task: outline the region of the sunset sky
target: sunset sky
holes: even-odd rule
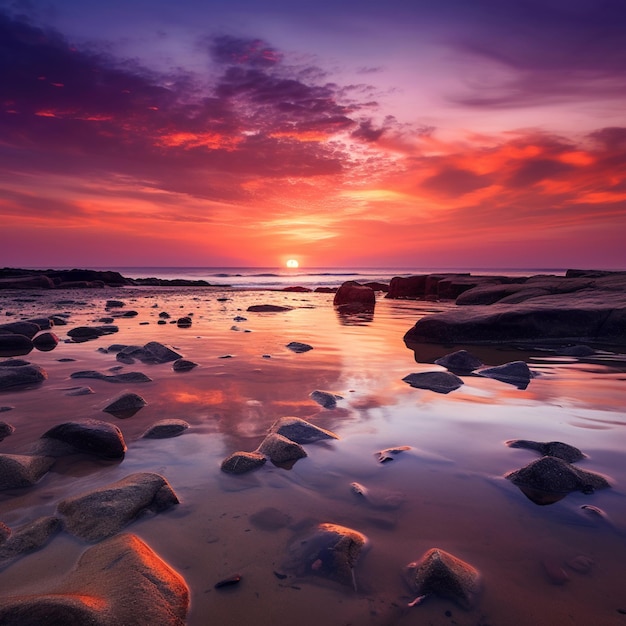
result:
[[[557,268],[626,268],[626,2],[622,0],[309,0],[177,0],[0,0],[0,266],[22,267],[217,266],[278,266],[293,257],[303,266]]]

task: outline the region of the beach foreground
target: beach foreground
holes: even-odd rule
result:
[[[626,549],[624,380],[626,360],[619,347],[606,343],[586,350],[554,351],[535,345],[511,347],[421,342],[405,345],[405,334],[426,314],[454,315],[454,301],[393,300],[377,295],[375,307],[361,312],[333,307],[333,294],[242,291],[215,287],[177,288],[127,286],[88,290],[3,291],[0,313],[9,321],[58,315],[59,323],[50,329],[60,340],[16,357],[38,366],[46,373],[42,381],[0,391],[0,421],[7,424],[0,454],[50,459],[28,486],[7,483],[0,493],[0,519],[12,533],[0,545],[0,609],[15,625],[32,623],[38,597],[87,598],[71,611],[94,610],[104,623],[156,623],[150,611],[157,611],[162,623],[283,624],[453,624],[474,625],[623,624],[626,617],[622,572]],[[299,417],[338,436],[302,445],[306,456],[290,462],[271,463],[242,474],[222,471],[221,463],[235,451],[256,451],[277,419]],[[541,459],[529,442],[565,442],[585,455],[566,464],[606,479],[607,487],[547,490],[522,489],[504,476]],[[70,512],[78,497],[130,479],[134,489],[157,485],[144,507],[118,530],[85,530]],[[435,547],[475,567],[481,581],[472,592],[460,598],[413,586],[402,572]],[[108,455],[57,443],[41,436],[63,423],[99,420],[120,429],[126,449],[116,448]],[[459,376],[461,384],[446,394],[406,383],[403,377],[447,370],[433,361],[464,347],[484,364]],[[324,524],[355,531],[346,571],[335,561],[340,550],[326,546],[315,530]],[[96,569],[118,553],[142,563],[152,587],[128,577],[138,566],[115,570],[123,585],[114,586]],[[527,363],[532,376],[523,384],[477,374],[489,367],[520,361]],[[175,360],[150,358],[119,346],[144,346],[156,341],[192,364],[174,369]],[[132,414],[102,411],[126,393],[138,394],[146,402]],[[38,537],[20,551],[10,539],[32,523],[40,523]],[[189,427],[170,423],[167,437],[143,437],[149,427],[163,420],[183,420]],[[140,613],[130,613],[122,595],[134,588]],[[70,332],[80,327],[108,327],[95,338]],[[107,495],[100,510],[113,510],[115,497]],[[292,341],[312,347],[302,351],[287,348]],[[271,305],[272,311],[247,311],[256,305]]]

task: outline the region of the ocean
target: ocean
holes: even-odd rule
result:
[[[503,275],[517,277],[543,274],[564,275],[566,270],[562,269],[537,268],[533,269],[443,268],[314,268],[238,267],[113,267],[108,269],[118,271],[123,275],[130,278],[150,278],[205,280],[214,285],[227,285],[244,289],[280,289],[291,286],[316,287],[337,287],[346,281],[353,280],[360,282],[388,282],[395,276],[407,276],[419,274],[446,273],[470,273],[476,275]]]

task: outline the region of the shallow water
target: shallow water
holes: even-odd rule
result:
[[[428,363],[457,347],[423,346],[414,354],[401,338],[421,315],[454,305],[443,303],[378,300],[374,316],[341,317],[332,307],[332,294],[130,288],[120,290],[2,295],[0,315],[9,310],[25,316],[70,312],[70,326],[54,328],[62,340],[74,325],[91,324],[104,315],[105,300],[119,297],[140,315],[116,320],[120,332],[84,343],[62,343],[50,353],[35,352],[25,357],[47,369],[50,378],[38,388],[0,393],[0,406],[14,406],[0,418],[16,426],[15,433],[0,443],[0,453],[19,453],[55,423],[84,418],[108,419],[122,429],[129,448],[123,463],[111,463],[80,456],[64,458],[33,488],[0,493],[0,519],[13,528],[54,511],[58,500],[117,480],[136,471],[154,471],[166,477],[182,501],[177,508],[128,526],[185,577],[192,593],[188,625],[221,624],[347,624],[578,625],[626,623],[623,575],[626,553],[625,360],[552,358],[544,354],[469,348],[489,366],[524,358],[538,375],[525,390],[494,380],[471,375],[460,389],[446,395],[409,387],[402,379],[408,373],[440,369]],[[506,439],[559,440],[581,448],[589,457],[577,465],[610,477],[613,487],[588,496],[577,492],[550,506],[536,506],[502,475],[537,458],[534,452],[504,446]],[[308,524],[334,522],[365,533],[371,544],[356,568],[358,591],[311,576],[295,578],[288,570],[288,546]],[[473,564],[483,575],[484,589],[476,608],[466,612],[447,600],[431,598],[415,608],[406,607],[413,597],[401,578],[402,568],[432,547],[440,547]],[[305,446],[308,454],[289,470],[268,465],[251,474],[236,477],[220,472],[220,461],[235,450],[255,450],[274,420],[287,415],[302,417],[339,434],[340,440]],[[62,532],[44,548],[0,570],[2,595],[36,593],[70,569],[87,544]],[[104,372],[118,364],[113,353],[97,352],[113,343],[140,344],[153,340],[170,345],[200,366],[189,372],[174,373],[170,365],[125,365],[122,371],[144,371],[154,382],[129,385],[68,378],[73,371],[95,369]],[[552,585],[542,567],[543,559],[561,564],[582,554],[595,562],[588,575],[569,570],[570,580],[562,585]],[[102,407],[125,390],[141,394],[149,404],[130,419],[119,420],[102,412]],[[162,418],[182,418],[193,427],[178,438],[156,440],[139,438],[149,425]],[[354,480],[372,490],[396,495],[393,507],[370,505],[350,491]],[[308,397],[317,388],[343,396],[335,410],[323,409]],[[276,529],[260,523],[254,515],[271,506],[289,517]],[[176,317],[193,313],[192,328],[156,324],[160,310]],[[284,313],[248,313],[247,306],[261,303],[287,304],[296,308]],[[389,463],[378,463],[375,452],[393,446],[411,446]],[[607,521],[592,519],[579,507],[589,503],[606,511]],[[235,573],[243,576],[240,585],[216,590],[213,584]],[[90,385],[95,394],[75,397],[64,395],[67,387]],[[291,341],[307,342],[315,349],[298,355],[284,347]],[[52,304],[70,298],[84,304]]]

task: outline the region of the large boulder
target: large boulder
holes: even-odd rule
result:
[[[28,455],[0,454],[0,490],[14,489],[33,486],[37,482],[46,474],[54,462],[54,458],[42,455]]]
[[[365,286],[355,281],[345,281],[339,288],[335,294],[333,301],[333,306],[357,306],[365,308],[371,308],[375,306],[376,296],[375,291],[370,287]]]
[[[0,622],[5,626],[84,626],[109,626],[134,625],[184,626],[189,604],[189,590],[183,578],[136,536],[129,534],[122,534],[90,548],[83,553],[74,569],[62,581],[55,581],[50,588],[36,595],[27,595],[4,598],[0,606]]]
[[[59,502],[57,510],[64,518],[65,527],[68,532],[88,541],[99,541],[115,534],[138,517],[146,513],[159,513],[179,503],[177,496],[165,478],[155,473],[135,473],[119,481],[80,495],[71,497]]]
[[[90,419],[80,421],[63,423],[53,427],[42,435],[42,439],[51,439],[69,445],[74,451],[98,456],[106,458],[118,459],[123,458],[127,449],[122,432],[114,425],[100,420]]]
[[[11,389],[20,387],[31,386],[42,382],[48,378],[46,371],[39,366],[25,361],[14,359],[10,359],[5,361],[0,362],[0,390]]]

